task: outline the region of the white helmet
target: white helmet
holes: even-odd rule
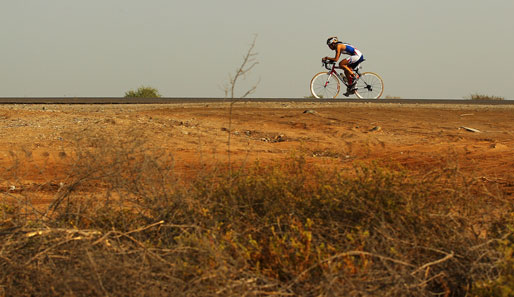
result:
[[[327,45],[330,45],[338,42],[338,38],[336,37],[331,37],[327,39]]]

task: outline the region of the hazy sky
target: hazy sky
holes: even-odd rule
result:
[[[462,98],[476,92],[514,99],[514,0],[415,0],[314,1],[310,0],[188,0],[0,0],[0,97],[20,96],[41,97],[123,96],[126,91],[144,85],[156,87],[164,97],[224,97],[223,85],[239,65],[253,38],[257,34],[256,48],[258,64],[236,92],[236,96],[261,79],[257,90],[251,97],[302,97],[310,95],[309,82],[315,73],[322,71],[320,58],[333,54],[325,44],[327,37],[334,35],[360,49],[367,60],[363,65],[364,70],[380,73],[385,83],[385,95],[407,98]]]

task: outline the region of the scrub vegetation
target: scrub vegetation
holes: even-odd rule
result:
[[[185,174],[176,172],[172,155],[141,142],[141,131],[122,131],[115,137],[92,132],[74,135],[75,150],[66,156],[68,163],[66,174],[40,184],[40,190],[52,198],[46,207],[32,205],[33,197],[18,189],[6,187],[0,197],[0,295],[11,296],[322,296],[509,296],[514,288],[514,268],[513,204],[504,198],[504,193],[475,177],[464,175],[454,161],[448,159],[445,165],[421,175],[398,166],[369,163],[355,164],[353,168],[342,171],[308,164],[300,154],[282,163],[226,166],[222,164]],[[30,154],[12,152],[13,166],[0,169],[1,184],[9,185],[22,175]]]
[[[162,97],[157,89],[152,87],[146,86],[142,86],[135,90],[130,90],[126,92],[125,93],[125,97],[128,98],[158,98]]]
[[[469,98],[472,100],[504,100],[504,97],[490,95],[475,93],[476,94],[471,94]]]

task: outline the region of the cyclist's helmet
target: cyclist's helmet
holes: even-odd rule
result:
[[[327,39],[327,45],[331,45],[336,43],[338,42],[338,38],[336,37],[331,37]]]

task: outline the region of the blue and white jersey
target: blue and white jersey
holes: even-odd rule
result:
[[[341,51],[341,54],[345,54],[350,56],[344,59],[347,60],[347,64],[350,65],[357,65],[355,64],[361,62],[365,59],[364,58],[361,52],[353,46],[351,44],[343,42],[338,42],[341,44],[345,45],[345,50]]]
[[[344,46],[345,44],[345,50],[340,53],[345,54],[352,56],[355,55],[362,55],[362,53],[357,49],[355,47],[348,43],[341,42]]]

